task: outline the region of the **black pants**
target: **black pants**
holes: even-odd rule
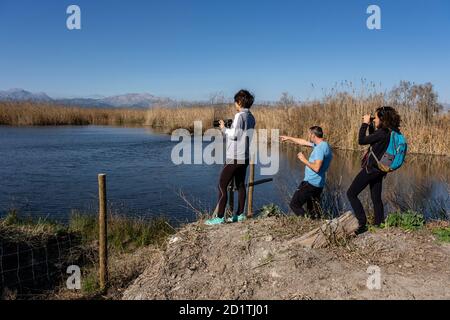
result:
[[[225,210],[227,203],[228,198],[227,191],[227,187],[234,177],[235,184],[238,190],[238,207],[236,213],[240,214],[244,213],[244,210],[246,198],[245,181],[246,176],[246,172],[248,165],[247,161],[244,163],[237,163],[235,162],[226,164],[223,169],[220,176],[218,189],[219,189],[218,211],[217,212],[218,217],[222,218],[224,216]]]
[[[382,191],[382,183],[385,173],[374,171],[368,173],[364,167],[355,178],[347,192],[347,197],[358,220],[361,228],[367,224],[367,218],[361,202],[358,198],[358,196],[369,184],[370,186],[371,198],[374,206],[375,218],[374,224],[379,225],[384,222],[384,209],[381,197]]]
[[[303,181],[298,188],[294,194],[292,198],[290,203],[290,207],[295,214],[299,216],[304,216],[306,212],[303,207],[306,202],[308,213],[314,217],[319,218],[320,216],[320,212],[319,208],[320,202],[320,198],[323,188],[316,187],[312,185],[305,181]]]

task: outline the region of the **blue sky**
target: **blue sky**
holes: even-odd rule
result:
[[[419,83],[433,82],[443,102],[450,102],[450,0],[397,0],[383,1],[375,0],[311,1],[225,0],[219,1],[171,0],[149,1],[79,0],[30,1],[18,0],[0,0],[0,89],[23,88],[32,91],[43,91],[53,96],[88,96],[96,94],[109,95],[130,92],[145,92],[179,99],[202,100],[219,91],[229,96],[242,87],[252,90],[259,100],[276,100],[284,90],[301,100],[320,97],[323,88],[327,89],[344,80],[360,83],[361,77],[379,84],[386,90],[403,79]],[[366,25],[366,9],[371,3],[381,6],[382,30],[367,30]],[[82,30],[69,31],[66,27],[66,9],[72,3],[81,7]]]

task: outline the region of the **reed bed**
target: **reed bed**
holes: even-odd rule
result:
[[[270,108],[266,107],[260,108],[255,108],[254,112],[259,128],[279,129],[281,134],[306,137],[309,127],[316,125],[323,127],[327,139],[334,148],[349,150],[361,150],[357,138],[363,115],[371,112],[385,103],[378,99],[362,101],[345,96],[346,97],[334,97],[321,103],[317,102],[288,108]],[[446,115],[437,115],[430,120],[425,121],[418,112],[399,106],[397,108],[403,120],[401,129],[409,143],[409,152],[419,154],[450,155],[450,140],[445,138],[450,128],[450,118]]]
[[[146,118],[146,110],[142,109],[108,108],[89,108],[61,106],[50,104],[43,104],[28,102],[0,102],[0,125],[8,125],[21,126],[36,125],[40,126],[51,125],[144,125]]]
[[[221,119],[227,117],[232,117],[231,109],[222,105],[218,106],[204,106],[195,106],[171,108],[151,108],[147,113],[146,124],[154,128],[157,128],[168,133],[172,132],[174,130],[182,128],[187,129],[193,133],[194,121],[202,121],[203,129],[207,129],[212,127],[214,119]]]
[[[320,101],[302,103],[289,106],[255,106],[252,111],[257,121],[257,129],[279,129],[279,133],[283,135],[306,137],[309,127],[317,124],[323,128],[327,139],[334,148],[348,150],[361,150],[357,137],[363,115],[372,112],[378,107],[384,105],[386,102],[381,95],[357,99],[347,94],[339,94]],[[450,115],[442,113],[437,114],[426,121],[420,112],[405,106],[400,105],[396,107],[402,118],[402,131],[405,135],[409,143],[409,152],[417,154],[450,155],[450,139],[446,138],[450,128]],[[155,108],[148,111],[146,124],[155,127],[164,129],[167,133],[179,128],[186,128],[192,132],[194,121],[201,121],[204,130],[212,127],[214,119],[233,118],[234,109],[231,105],[227,107],[221,106],[204,106],[180,108]]]

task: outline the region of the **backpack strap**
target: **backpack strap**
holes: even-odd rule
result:
[[[370,146],[369,149],[369,158],[371,154],[376,161],[379,166],[380,164],[380,162],[376,155],[374,153],[372,149],[372,146]]]
[[[374,158],[375,159],[378,166],[378,169],[386,173],[391,172],[390,168],[381,163],[379,159],[376,156],[373,151],[371,147],[369,147],[369,152]]]
[[[369,158],[371,154],[375,160],[377,164],[379,169],[384,172],[390,172],[390,169],[380,162],[380,161],[374,153],[371,145],[369,148]],[[393,132],[392,129],[389,128],[389,139],[391,139],[392,133]]]
[[[369,157],[371,154],[379,165],[380,163],[380,161],[379,160],[374,153],[372,149],[372,146],[369,146]],[[389,131],[389,139],[391,139],[393,131],[391,128],[387,128]]]

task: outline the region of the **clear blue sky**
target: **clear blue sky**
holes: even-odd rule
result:
[[[207,99],[211,93],[222,91],[228,96],[241,87],[251,89],[259,100],[276,100],[283,91],[288,91],[298,99],[310,99],[321,95],[321,88],[332,88],[336,82],[347,80],[359,83],[361,78],[378,83],[388,89],[402,79],[421,83],[430,81],[434,84],[442,101],[450,102],[450,0],[444,0],[375,0],[309,1],[223,0],[219,1],[171,0],[146,1],[80,0],[29,1],[19,0],[0,0],[0,89],[23,88],[32,91],[43,91],[55,96],[84,96],[96,94],[107,95],[131,92],[145,92],[180,99]],[[366,10],[369,4],[378,4],[382,11],[382,31],[373,31],[366,29]],[[69,31],[66,27],[66,8],[71,4],[80,5],[82,13],[82,31]]]

